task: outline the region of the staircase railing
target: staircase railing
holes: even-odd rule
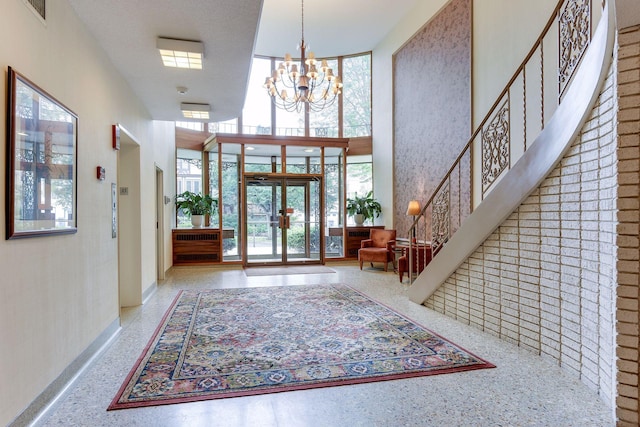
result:
[[[477,207],[473,200],[479,199],[481,203],[528,148],[528,143],[540,134],[560,104],[591,41],[592,24],[603,10],[593,10],[592,0],[560,0],[537,40],[478,126],[457,158],[411,225],[407,238],[431,245],[431,253],[434,258]],[[408,245],[409,279],[411,285],[414,279],[412,272],[422,270],[430,260],[425,257],[423,266],[413,266],[415,245]],[[546,51],[558,51],[552,58]],[[546,82],[551,79],[553,86],[552,90]]]

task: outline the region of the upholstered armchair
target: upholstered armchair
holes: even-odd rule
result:
[[[432,249],[430,245],[414,244],[411,251],[412,255],[412,267],[413,273],[421,273],[426,265],[432,260]],[[402,282],[404,273],[409,273],[409,248],[403,248],[403,254],[398,259],[397,264],[397,268],[400,282]]]
[[[373,262],[380,262],[384,263],[384,271],[388,271],[388,263],[392,262],[395,269],[395,256],[394,252],[395,248],[396,230],[375,229],[373,227],[370,231],[370,238],[361,241],[361,247],[358,251],[358,258],[361,271],[364,261],[370,262],[373,268]]]

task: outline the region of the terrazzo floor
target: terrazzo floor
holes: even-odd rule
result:
[[[336,273],[248,277],[238,268],[181,267],[171,269],[156,291],[143,306],[123,310],[121,317],[122,328],[115,338],[56,403],[34,424],[38,426],[226,426],[302,427],[309,426],[614,426],[612,411],[595,393],[550,361],[409,301],[406,295],[407,284],[400,284],[395,273],[369,268],[360,271],[355,263],[328,264]],[[178,290],[264,286],[302,286],[330,282],[348,284],[497,366],[498,368],[398,380],[178,404],[110,411],[106,409],[150,338]]]

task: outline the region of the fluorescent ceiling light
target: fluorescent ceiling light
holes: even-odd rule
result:
[[[211,109],[210,104],[182,103],[181,104],[181,109],[185,118],[196,119],[200,119],[207,120],[210,118],[209,113]]]
[[[160,52],[164,65],[168,67],[186,68],[193,69],[202,69],[202,62],[204,50],[202,42],[181,40],[165,38],[157,38],[157,47]]]

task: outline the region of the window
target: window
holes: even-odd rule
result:
[[[363,196],[373,189],[373,182],[372,159],[372,155],[366,155],[362,156],[351,156],[347,157],[347,184],[347,198],[353,198],[356,194]],[[356,225],[352,217],[348,217],[348,225]]]
[[[208,132],[213,134],[214,133],[238,133],[238,119],[234,119],[221,122],[208,123]]]
[[[254,57],[242,117],[242,134],[263,134],[283,136],[339,137],[359,137],[371,135],[371,53],[367,53],[346,57],[327,59],[329,66],[333,68],[335,74],[339,75],[344,83],[342,98],[343,108],[343,129],[339,129],[339,102],[318,112],[309,112],[309,122],[305,123],[305,112],[287,112],[275,107],[275,129],[272,129],[272,102],[263,86],[265,77],[271,75],[273,70],[282,59],[277,57],[273,62],[271,58]],[[225,122],[209,123],[209,132],[238,133],[237,119]]]
[[[195,150],[177,149],[176,158],[176,186],[178,194],[187,191],[198,193],[202,192],[202,157],[203,153]],[[191,226],[190,218],[185,215],[180,209],[177,213],[177,227],[183,226],[187,227]]]
[[[180,127],[183,128],[198,131],[203,131],[204,127],[203,123],[201,122],[193,122],[179,121],[177,122],[176,123],[176,127]]]
[[[310,111],[309,116],[309,136],[314,137],[339,137],[338,122],[339,103],[337,99],[334,104],[317,112]],[[332,68],[337,75],[338,71],[338,61],[334,59],[335,60],[327,60],[328,66]]]
[[[220,165],[222,178],[221,187],[218,191],[220,195],[219,202],[219,209],[221,209],[222,219],[222,226],[226,236],[228,232],[233,236],[223,237],[223,261],[239,260],[241,254],[240,247],[242,231],[240,203],[240,186],[242,166],[241,152],[241,148],[239,144],[223,144],[221,149],[222,151],[222,160]],[[211,176],[209,180],[218,180],[217,176]],[[214,159],[217,160],[217,152]]]
[[[343,119],[344,123],[343,133],[344,137],[350,137],[371,136],[371,53],[367,54],[349,57],[345,57],[343,60],[342,78],[345,83],[343,89]]]
[[[263,86],[265,77],[271,74],[271,60],[262,58],[254,57],[252,64],[247,93],[242,114],[244,134],[271,134],[271,100]]]

